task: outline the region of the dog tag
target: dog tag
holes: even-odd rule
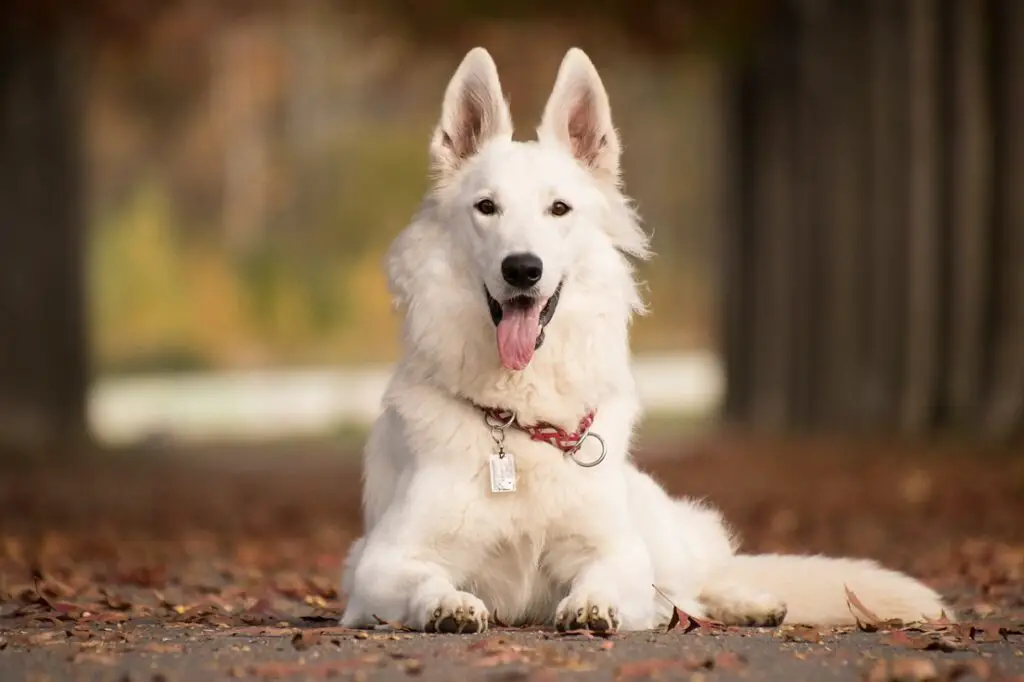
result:
[[[505,452],[502,454],[492,454],[489,461],[490,467],[491,492],[496,493],[515,492],[516,488],[516,480],[517,476],[515,466],[514,458],[511,453]]]

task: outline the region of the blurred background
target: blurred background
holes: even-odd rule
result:
[[[634,39],[665,27],[646,20],[634,29],[615,26],[624,6],[611,5],[582,24],[572,20],[584,7],[514,6],[502,14],[460,3],[269,2],[194,2],[103,2],[39,8],[31,2],[5,12],[10,23],[5,75],[9,172],[22,176],[30,163],[39,173],[11,180],[36,186],[15,191],[25,211],[4,222],[38,244],[31,258],[9,249],[5,298],[20,296],[2,309],[23,340],[5,349],[14,373],[33,373],[19,354],[29,352],[64,375],[36,401],[10,384],[8,430],[31,439],[34,428],[50,430],[51,399],[83,411],[87,433],[101,444],[127,445],[156,437],[193,440],[256,439],[316,436],[365,425],[373,416],[397,347],[397,319],[392,315],[381,262],[384,249],[414,212],[426,186],[426,147],[447,81],[465,50],[478,43],[493,51],[522,136],[530,137],[565,49],[578,42],[593,53],[615,101],[615,117],[627,145],[626,176],[661,255],[642,271],[655,314],[638,322],[635,333],[647,401],[652,408],[707,417],[720,402],[722,377],[717,347],[715,239],[721,234],[725,106],[721,57],[714,52],[714,30],[742,31],[761,3],[734,2],[715,10],[668,5],[666,49],[637,50]],[[66,288],[45,293],[29,280],[62,277]],[[48,308],[27,314],[20,306]]]
[[[449,76],[468,48],[483,44],[495,57],[521,137],[530,137],[567,47],[586,49],[605,81],[623,139],[626,188],[637,201],[658,256],[641,269],[652,311],[633,328],[637,378],[647,414],[637,454],[673,492],[708,495],[740,530],[750,550],[846,553],[872,557],[914,572],[975,613],[1024,609],[1024,9],[1019,0],[511,0],[497,4],[451,0],[6,0],[0,11],[0,617],[48,608],[18,586],[49,575],[48,593],[96,608],[96,585],[122,595],[135,613],[174,618],[219,594],[240,615],[271,594],[280,608],[339,610],[336,573],[348,544],[360,531],[357,455],[397,352],[397,323],[389,304],[380,257],[412,214],[426,186],[427,143]]]
[[[1020,434],[1024,411],[1024,287],[1022,275],[1021,143],[1010,130],[1021,113],[1019,10],[1008,1],[794,2],[775,0],[513,3],[501,8],[452,1],[437,3],[310,0],[304,3],[178,0],[172,3],[100,1],[72,3],[10,2],[4,11],[2,185],[5,233],[0,285],[0,443],[9,448],[74,449],[81,445],[123,446],[152,441],[247,441],[360,433],[374,415],[398,339],[380,261],[384,250],[411,215],[426,185],[425,149],[447,79],[466,48],[482,43],[495,55],[521,133],[530,136],[567,45],[589,50],[606,81],[625,146],[625,175],[659,255],[641,270],[653,314],[638,321],[634,334],[641,394],[651,416],[647,431],[665,436],[724,418],[742,427],[925,434],[952,429],[1005,440]]]

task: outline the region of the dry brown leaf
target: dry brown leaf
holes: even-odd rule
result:
[[[879,616],[865,606],[857,596],[848,586],[844,585],[848,608],[860,627],[862,623],[876,629],[881,626],[882,620]]]
[[[895,631],[888,634],[884,641],[892,645],[919,650],[948,652],[964,650],[969,648],[967,643],[961,638],[946,634],[928,634],[917,636],[912,636],[903,631]]]
[[[293,648],[299,651],[303,651],[308,649],[321,643],[321,635],[314,631],[306,630],[295,633],[291,641]]]
[[[253,626],[251,627],[238,627],[225,630],[215,633],[219,636],[238,637],[289,637],[294,635],[299,629],[291,627]]]
[[[788,642],[821,643],[823,635],[817,627],[797,625],[799,626],[783,626],[780,630],[779,636],[783,641]]]

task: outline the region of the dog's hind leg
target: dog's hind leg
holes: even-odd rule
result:
[[[787,606],[782,600],[768,593],[759,592],[737,583],[725,580],[712,582],[704,587],[698,598],[708,618],[732,626],[757,626],[762,627],[775,626],[782,623],[787,613]]]

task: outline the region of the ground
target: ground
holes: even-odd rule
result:
[[[872,557],[919,576],[951,599],[962,623],[903,628],[863,616],[864,626],[840,631],[808,628],[727,629],[682,618],[671,630],[599,638],[540,630],[498,629],[479,636],[418,635],[396,630],[353,632],[335,626],[341,607],[336,582],[344,550],[358,531],[359,471],[351,456],[312,445],[266,453],[247,449],[182,453],[154,452],[109,456],[87,465],[6,466],[0,479],[0,680],[150,680],[287,679],[559,680],[563,679],[826,680],[1024,679],[1024,455],[954,446],[915,448],[874,443],[772,442],[716,436],[674,448],[647,449],[639,459],[674,492],[706,496],[723,508],[751,551],[821,552]]]

